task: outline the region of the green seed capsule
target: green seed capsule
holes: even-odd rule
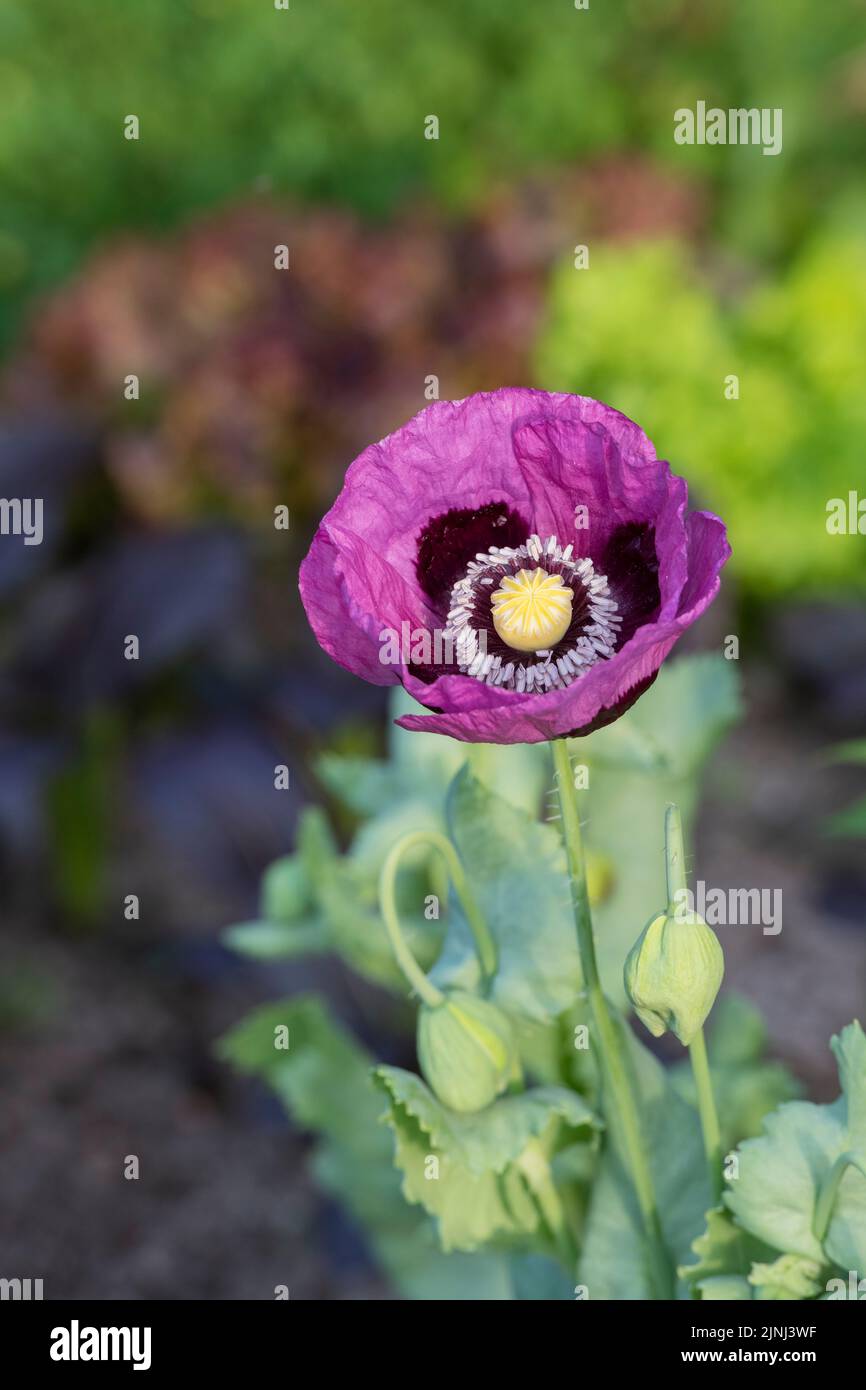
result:
[[[670,911],[652,917],[626,959],[624,974],[626,991],[640,1019],[654,1036],[660,1036],[670,1028],[685,1046],[689,1045],[709,1015],[721,984],[724,971],[723,952],[717,936],[698,914]]]
[[[434,1006],[422,1004],[418,1015],[417,1049],[422,1073],[438,1099],[453,1111],[471,1113],[485,1108],[505,1089],[515,1070],[516,1062],[516,1047],[509,1020],[498,1008],[487,1001],[466,992],[454,991],[446,996],[442,1003]]]

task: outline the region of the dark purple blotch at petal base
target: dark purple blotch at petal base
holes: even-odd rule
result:
[[[520,545],[530,532],[527,524],[506,502],[493,502],[481,507],[452,509],[435,517],[425,525],[419,536],[416,570],[418,581],[425,594],[436,604],[446,604],[454,584],[465,574],[468,565],[478,553],[488,551],[492,545],[515,547]]]
[[[365,451],[350,467],[341,494],[322,522],[301,569],[300,589],[317,640],[338,663],[379,685],[401,682],[426,710],[400,718],[401,726],[475,742],[529,742],[584,734],[617,718],[648,688],[674,644],[717,595],[720,571],[730,554],[723,523],[710,512],[687,512],[687,489],[632,421],[607,405],[584,397],[508,387],[455,402],[434,402],[395,433]],[[537,693],[490,685],[451,666],[418,668],[380,663],[382,628],[444,625],[451,590],[476,555],[495,546],[520,547],[533,532],[546,538],[554,529],[560,545],[572,544],[576,557],[587,553],[607,581],[623,621],[613,655],[604,656],[565,686]],[[588,510],[590,532],[576,526],[575,507]]]
[[[630,522],[618,526],[607,541],[601,556],[599,568],[608,578],[612,595],[616,599],[622,619],[619,647],[628,641],[640,625],[654,621],[659,611],[660,595],[658,578],[659,562],[655,546],[655,528],[645,522]]]

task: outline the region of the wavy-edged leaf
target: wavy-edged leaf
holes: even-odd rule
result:
[[[465,1115],[446,1108],[435,1096],[423,1080],[413,1073],[396,1067],[380,1066],[375,1074],[393,1101],[414,1117],[429,1136],[433,1147],[473,1173],[501,1172],[523,1152],[529,1140],[542,1134],[555,1116],[572,1129],[599,1130],[601,1123],[583,1098],[563,1087],[547,1086],[500,1098],[480,1112]]]
[[[754,1264],[748,1277],[748,1283],[755,1288],[754,1298],[760,1301],[801,1301],[816,1299],[824,1290],[826,1280],[822,1278],[822,1266],[817,1262],[793,1255],[782,1255],[772,1262]]]
[[[543,1225],[540,1211],[532,1194],[533,1164],[540,1158],[535,1145],[550,1146],[561,1126],[570,1131],[585,1129],[589,1137],[599,1124],[582,1099],[564,1088],[549,1087],[502,1098],[475,1115],[458,1115],[442,1106],[418,1076],[392,1067],[379,1067],[374,1075],[377,1083],[390,1100],[384,1118],[394,1135],[396,1165],[403,1173],[403,1192],[407,1201],[421,1205],[437,1220],[442,1249],[473,1250],[486,1243],[531,1236]]]
[[[320,1136],[312,1164],[317,1178],[361,1222],[383,1267],[407,1297],[428,1300],[505,1300],[513,1297],[510,1272],[504,1257],[494,1254],[443,1254],[433,1224],[425,1214],[406,1204],[400,1189],[400,1177],[394,1167],[391,1138],[380,1123],[381,1095],[371,1082],[372,1057],[330,1017],[325,1006],[314,995],[287,999],[258,1009],[219,1042],[219,1054],[243,1071],[260,1077],[274,1089],[299,1124]],[[288,1028],[289,1048],[285,1052],[274,1048],[275,1028]]]
[[[727,1189],[724,1199],[740,1225],[781,1253],[797,1255],[819,1263],[833,1262],[843,1269],[866,1270],[866,1171],[866,1125],[866,1036],[856,1020],[830,1041],[839,1067],[842,1095],[830,1105],[790,1102],[766,1118],[762,1136],[745,1141],[739,1149],[739,1176]],[[861,1167],[849,1166],[841,1177],[823,1243],[814,1230],[815,1208],[835,1163],[845,1154],[850,1154]]]
[[[748,1276],[754,1262],[772,1259],[773,1251],[765,1244],[741,1229],[735,1222],[730,1212],[722,1205],[707,1210],[705,1228],[693,1242],[691,1248],[697,1259],[693,1262],[680,1265],[678,1273],[695,1298],[720,1298],[728,1296],[720,1292],[722,1281],[741,1281],[732,1285],[740,1290],[731,1297],[748,1299],[754,1296],[748,1281]]]
[[[219,1054],[242,1071],[260,1076],[277,1093],[301,1125],[336,1140],[350,1142],[355,1134],[377,1135],[379,1103],[369,1079],[370,1055],[330,1017],[323,1003],[315,996],[296,996],[257,1008],[218,1042]],[[288,1047],[277,1046],[287,1035],[279,1030],[287,1029]],[[381,1145],[374,1141],[371,1149],[381,1151]]]

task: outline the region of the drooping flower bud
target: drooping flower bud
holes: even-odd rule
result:
[[[670,806],[667,813],[665,830],[669,905],[665,911],[654,915],[644,929],[626,959],[624,971],[625,990],[640,1019],[654,1036],[660,1036],[670,1028],[685,1046],[689,1045],[702,1027],[716,999],[724,973],[724,957],[718,938],[702,917],[689,908],[683,860],[682,832],[678,808]]]
[[[422,1073],[438,1099],[453,1111],[471,1113],[485,1108],[506,1088],[516,1069],[516,1047],[511,1025],[506,1015],[491,1003],[467,992],[452,991],[438,1004],[422,1004],[419,1011],[417,1037],[417,1050]]]
[[[722,948],[714,932],[698,914],[679,914],[675,911],[656,915],[645,927],[626,960],[624,975],[626,991],[640,1019],[655,1037],[671,1029],[685,1046],[689,1045],[709,1015],[721,984],[724,968]]]

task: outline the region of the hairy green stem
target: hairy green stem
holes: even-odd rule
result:
[[[396,877],[402,850],[402,841],[398,843],[389,853],[382,867],[379,885],[380,908],[393,953],[408,982],[420,998],[430,1006],[435,1007],[444,1002],[444,995],[429,980],[416,961],[404,937],[396,905]]]
[[[628,1166],[640,1209],[656,1289],[659,1297],[672,1297],[672,1269],[670,1257],[664,1243],[652,1178],[645,1150],[640,1113],[633,1086],[626,1050],[626,1038],[614,1020],[602,987],[597,963],[586,877],[577,799],[566,742],[561,738],[551,743],[573,902],[582,973],[597,1038],[603,1077],[612,1100],[611,1113],[621,1135]]]
[[[690,1043],[689,1050],[695,1084],[710,1186],[714,1202],[719,1201],[723,1188],[721,1137],[704,1034],[702,1027]],[[665,824],[665,856],[668,911],[672,914],[686,909],[687,882],[681,812],[678,805],[671,803],[666,807]]]
[[[400,862],[407,851],[422,844],[431,846],[441,854],[472,933],[482,972],[486,979],[491,979],[497,969],[498,957],[496,943],[470,889],[462,863],[451,841],[437,831],[414,831],[404,836],[391,848],[381,871],[379,889],[380,905],[387,932],[396,958],[407,979],[423,1001],[434,1006],[443,1002],[443,995],[422,972],[407,945],[400,925],[396,902],[396,880]]]
[[[714,1204],[720,1199],[723,1188],[722,1153],[721,1138],[703,1029],[699,1029],[689,1046],[690,1056],[695,1083],[709,1179]]]
[[[668,907],[671,914],[685,906],[684,897],[687,891],[687,884],[681,814],[678,805],[671,803],[666,807],[665,824],[665,858]]]

